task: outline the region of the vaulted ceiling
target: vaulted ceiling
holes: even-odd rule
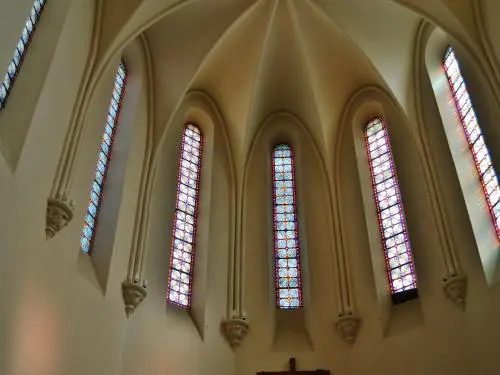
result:
[[[121,0],[106,0],[102,17],[109,19],[109,24],[104,22],[100,51],[102,59],[141,32],[145,33],[152,55],[155,91],[155,122],[167,124],[187,91],[194,89],[204,90],[214,98],[224,117],[234,151],[240,156],[245,154],[260,125],[270,114],[280,110],[290,111],[301,119],[321,147],[328,151],[333,141],[342,111],[349,98],[357,89],[370,84],[382,86],[394,94],[407,114],[412,115],[413,100],[411,86],[415,37],[418,24],[422,17],[439,19],[440,26],[459,38],[474,38],[474,32],[467,32],[474,24],[471,1],[429,0],[190,0],[176,2],[163,0],[129,0],[125,6]]]

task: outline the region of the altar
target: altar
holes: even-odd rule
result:
[[[289,370],[287,371],[273,371],[269,372],[265,371],[257,372],[257,375],[331,375],[330,370],[319,369],[313,370],[302,370],[300,371],[296,369],[296,359],[294,358],[290,358],[289,361]]]

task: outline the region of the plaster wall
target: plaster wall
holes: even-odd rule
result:
[[[234,365],[232,352],[220,332],[220,323],[225,316],[227,296],[227,276],[230,223],[229,181],[225,157],[221,151],[225,148],[218,124],[205,114],[185,103],[173,122],[173,126],[167,131],[157,164],[151,200],[150,225],[147,242],[147,259],[145,274],[150,286],[148,296],[131,320],[127,330],[127,338],[124,350],[123,375],[176,373],[189,375],[196,374],[232,374]],[[205,140],[202,164],[200,187],[200,203],[198,220],[199,230],[196,245],[194,267],[193,304],[190,311],[179,308],[166,302],[171,239],[175,204],[178,166],[177,159],[181,138],[182,125],[187,121],[193,121],[201,130]]]
[[[130,79],[110,173],[110,184],[103,208],[103,224],[97,234],[94,260],[79,251],[79,240],[118,56],[103,71],[84,114],[82,138],[75,168],[70,197],[75,201],[75,215],[71,223],[48,242],[44,236],[46,203],[71,119],[90,48],[95,8],[86,1],[59,2],[51,0],[43,18],[55,21],[42,24],[5,111],[0,111],[0,182],[0,275],[0,373],[11,375],[187,374],[250,375],[263,370],[285,370],[289,356],[297,357],[299,369],[330,368],[334,374],[498,374],[500,367],[498,349],[500,300],[498,282],[487,282],[441,118],[424,64],[421,86],[423,125],[405,114],[391,94],[377,89],[344,110],[351,113],[340,126],[340,140],[334,145],[325,141],[324,150],[315,143],[307,125],[291,113],[276,112],[263,122],[252,144],[242,183],[232,175],[232,157],[224,128],[224,117],[206,95],[187,96],[168,123],[157,124],[160,148],[153,150],[154,179],[149,212],[144,275],[149,282],[147,298],[128,321],[125,317],[120,287],[127,270],[147,144],[148,126],[152,126],[148,99],[147,64],[136,39],[122,52],[130,67]],[[362,126],[373,115],[383,115],[389,128],[419,280],[420,300],[396,307],[388,304],[375,218],[363,158]],[[182,125],[189,120],[199,125],[206,138],[201,187],[200,228],[197,251],[193,310],[189,313],[166,304],[165,297],[176,186],[177,160]],[[272,248],[271,149],[278,142],[288,142],[296,149],[297,187],[304,283],[304,310],[282,312],[275,309]],[[239,182],[243,185],[242,244],[244,251],[244,302],[251,331],[234,355],[220,333],[220,322],[227,314],[230,253],[233,249],[235,219],[232,197]],[[439,172],[435,182],[446,192],[443,201],[456,251],[469,280],[467,306],[463,312],[444,298],[441,280],[444,269],[424,159],[431,158]],[[339,242],[345,252],[349,279],[353,286],[351,297],[363,322],[355,344],[349,348],[333,327],[339,307],[336,283]],[[20,0],[16,2],[0,2],[0,66],[7,65],[32,1]],[[498,158],[495,113],[496,102],[481,91],[482,81],[469,79],[492,142],[493,158]],[[474,66],[465,62],[466,73],[474,78]],[[430,155],[425,155],[420,142],[429,142]],[[386,76],[392,67],[379,60]],[[155,105],[161,106],[162,98],[155,99]],[[323,155],[337,155],[333,161]],[[100,262],[98,252],[107,258]],[[420,138],[419,130],[429,137]],[[20,131],[9,131],[19,125]]]

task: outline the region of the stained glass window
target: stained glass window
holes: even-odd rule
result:
[[[491,160],[489,151],[487,147],[466,87],[466,85],[461,73],[459,64],[454,51],[450,46],[445,51],[443,62],[457,112],[459,116],[479,177],[490,213],[493,221],[497,236],[500,240],[500,190],[497,176]]]
[[[167,300],[184,308],[189,308],[191,304],[192,284],[197,225],[201,164],[202,159],[203,137],[198,127],[193,124],[186,124],[183,131],[181,149],[179,161],[176,206],[174,215],[173,234],[171,248],[169,278]]]
[[[22,31],[21,37],[14,52],[13,57],[7,68],[7,71],[2,82],[0,82],[0,110],[5,106],[8,96],[18,74],[27,50],[28,46],[31,41],[40,17],[46,2],[46,0],[36,0],[32,7],[28,18]]]
[[[373,192],[377,210],[379,228],[385,256],[386,266],[393,302],[398,303],[416,297],[417,282],[413,258],[405,221],[404,213],[388,135],[384,122],[381,118],[375,118],[366,125],[365,132],[365,139],[369,163]]]
[[[293,150],[289,145],[283,144],[274,147],[272,156],[273,190],[273,213],[274,235],[275,278],[276,286],[276,303],[279,308],[286,309],[302,307],[302,299],[299,237],[296,202],[295,179],[295,166]]]
[[[108,112],[107,121],[100,146],[99,155],[94,180],[92,184],[89,201],[81,238],[81,250],[88,254],[91,253],[100,209],[102,200],[102,195],[111,158],[114,137],[118,124],[121,106],[126,84],[126,67],[123,60],[119,65],[115,80],[111,101]]]

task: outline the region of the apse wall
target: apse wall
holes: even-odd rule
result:
[[[73,92],[73,85],[78,84],[82,71],[82,66],[85,62],[91,35],[84,32],[88,27],[92,28],[93,4],[87,4],[84,10],[81,1],[65,1],[57,0],[43,10],[36,32],[22,62],[22,69],[25,74],[18,75],[7,99],[8,105],[2,109],[2,125],[0,129],[0,147],[5,160],[12,172],[16,169],[32,123],[36,121],[45,121],[44,117],[50,107],[54,108],[57,104],[69,104],[61,106],[63,110],[70,111]],[[2,4],[2,46],[0,54],[0,62],[3,75],[12,58],[33,2],[24,1],[10,5]],[[63,87],[53,84],[57,81],[55,75],[64,75],[75,76],[75,80],[68,80]],[[71,44],[76,42],[82,45],[81,49],[72,48]],[[65,53],[69,47],[73,52],[69,60]],[[54,94],[61,102],[51,101]],[[80,18],[75,22],[76,13],[80,13]],[[60,95],[66,92],[71,95]]]
[[[463,323],[462,312],[449,302],[443,294],[441,283],[442,274],[440,248],[431,206],[419,142],[415,132],[415,124],[405,116],[391,96],[381,89],[374,87],[363,90],[354,95],[346,109],[337,151],[336,176],[335,181],[339,192],[340,218],[345,247],[349,257],[350,275],[354,285],[354,297],[358,312],[363,321],[355,343],[349,353],[350,371],[361,374],[371,371],[378,373],[409,374],[436,373],[469,373],[473,368],[469,358],[458,365],[456,358],[467,358],[466,333],[455,328]],[[364,136],[364,128],[370,120],[380,115],[385,121],[390,140],[399,183],[410,241],[415,261],[419,295],[418,299],[395,305],[391,302],[370,178]]]
[[[106,319],[104,296],[81,276],[78,269],[79,239],[84,206],[79,204],[75,221],[53,241],[47,242],[45,235],[45,227],[47,199],[66,134],[89,50],[93,26],[94,6],[87,1],[55,2],[43,14],[34,39],[6,107],[0,112],[0,124],[4,132],[17,126],[23,130],[22,142],[12,141],[10,150],[2,149],[2,196],[0,200],[3,212],[0,233],[2,239],[0,269],[5,281],[0,288],[3,308],[0,321],[1,373],[14,374],[100,373],[103,366],[112,369],[117,360],[113,351],[105,354],[92,344],[101,340],[110,347],[111,328]],[[4,42],[0,47],[3,56],[11,57],[32,2],[23,0],[24,5],[2,2],[0,14]],[[92,122],[103,124],[106,113],[91,111]],[[87,202],[91,179],[87,179],[84,190],[86,197],[82,201]],[[93,143],[92,150],[95,165],[98,143]],[[105,101],[109,102],[109,84],[103,87],[107,92]],[[2,58],[2,73],[9,60]]]
[[[30,47],[39,48],[43,38],[54,38],[54,49],[46,51],[53,54],[50,64],[35,77],[29,66],[22,66],[20,75],[29,82],[30,77],[43,83],[37,101],[31,103],[28,97],[16,97],[16,90],[22,94],[22,86],[15,86],[4,111],[24,111],[23,105],[34,106],[25,140],[19,149],[19,161],[13,170],[5,161],[6,154],[2,158],[2,207],[4,214],[0,231],[2,245],[0,270],[9,282],[0,287],[3,308],[0,322],[1,374],[81,374],[120,373],[121,367],[122,345],[126,323],[120,286],[126,271],[143,157],[145,150],[146,105],[142,79],[144,67],[132,45],[124,52],[125,58],[137,69],[130,69],[130,87],[123,104],[131,104],[133,111],[124,109],[122,118],[124,126],[117,134],[117,157],[114,164],[122,167],[121,177],[123,189],[118,196],[120,208],[113,227],[107,228],[116,240],[105,250],[114,255],[113,262],[106,271],[106,289],[99,281],[95,265],[80,251],[80,235],[106,117],[116,65],[109,66],[98,82],[90,103],[83,115],[83,134],[80,151],[73,173],[75,183],[68,196],[75,202],[74,219],[56,236],[48,241],[45,233],[47,200],[75,106],[78,90],[83,86],[82,77],[89,54],[94,20],[94,8],[86,1],[73,1],[65,17],[65,12],[58,14],[57,1],[46,6],[47,13],[42,15],[39,32]],[[64,27],[56,33],[43,34],[45,16],[50,25],[51,15],[60,14]],[[12,119],[2,110],[0,114],[0,124]],[[27,13],[14,29],[21,31]],[[5,43],[10,55],[13,51],[10,45]],[[110,181],[119,176],[110,174]],[[32,58],[29,50],[26,62]],[[1,15],[10,16],[2,10]]]
[[[335,347],[342,348],[340,338],[336,335],[333,324],[336,315],[335,304],[336,297],[333,240],[331,230],[332,224],[330,208],[331,202],[323,161],[315,141],[298,118],[288,112],[280,112],[272,115],[262,124],[252,146],[246,165],[243,195],[244,203],[242,219],[243,231],[242,245],[244,250],[245,277],[244,282],[246,313],[251,328],[242,346],[236,350],[236,373],[249,375],[261,371],[285,370],[290,356],[297,356],[300,368],[304,369],[322,367],[336,369],[342,368],[344,351]],[[285,311],[276,308],[274,276],[273,231],[273,212],[271,155],[274,146],[281,143],[288,143],[294,149],[296,166],[296,187],[303,289],[303,308]],[[332,363],[336,363],[336,367],[331,367]]]
[[[75,202],[74,219],[49,241],[45,233],[47,200],[77,104],[78,91],[85,87],[85,67],[91,53],[95,11],[94,2],[50,0],[20,75],[6,108],[0,111],[0,241],[0,302],[0,373],[5,375],[178,374],[252,375],[259,371],[285,370],[290,356],[296,357],[298,369],[330,368],[333,374],[497,374],[500,370],[498,350],[500,300],[498,282],[486,279],[440,114],[424,54],[415,63],[421,73],[418,77],[421,118],[407,118],[390,93],[375,88],[357,93],[345,111],[341,137],[336,145],[319,142],[307,131],[307,125],[291,113],[275,113],[262,123],[246,164],[243,183],[233,175],[233,161],[222,115],[208,93],[190,91],[168,124],[152,124],[148,65],[139,39],[131,42],[122,53],[129,68],[129,80],[109,183],[112,194],[104,197],[103,216],[93,259],[81,253],[79,241],[113,80],[119,58],[117,53],[99,76],[81,115],[83,131],[68,197]],[[374,115],[383,115],[389,127],[420,285],[420,299],[397,307],[387,304],[386,285],[375,238],[377,229],[365,173],[362,127]],[[202,199],[193,306],[190,314],[165,303],[179,146],[182,125],[189,121],[198,124],[207,138],[202,185]],[[296,150],[298,210],[303,257],[304,307],[301,311],[278,311],[275,306],[272,243],[271,146],[280,142],[287,142]],[[148,151],[153,152],[152,167],[154,171],[145,245],[146,257],[143,275],[148,281],[148,296],[128,320],[124,314],[121,284],[126,275],[140,197],[142,173]],[[231,253],[236,223],[234,199],[237,182],[243,184],[242,244],[244,257],[244,312],[250,327],[242,346],[232,351],[220,330],[220,322],[228,316]],[[469,282],[465,310],[453,305],[443,294],[442,241],[436,224],[436,198],[442,202],[452,244]],[[355,314],[362,319],[356,342],[351,346],[342,340],[334,324],[338,314],[338,243],[345,250]],[[32,1],[22,0],[0,4],[0,68],[7,65]],[[457,46],[472,92],[478,94],[493,140],[494,157],[499,154],[494,99],[481,94],[485,80],[467,49]],[[493,42],[498,34],[492,19],[498,6],[491,0],[487,13]],[[151,151],[147,132],[154,125],[165,134],[155,134],[159,147]],[[431,182],[445,193],[437,197],[431,193]],[[429,174],[428,158],[437,173]],[[106,254],[106,262],[97,261],[99,254]],[[335,153],[336,159],[323,158]],[[161,106],[161,96],[154,104]]]
[[[334,183],[331,190],[339,195],[334,214],[339,215],[340,231],[333,229],[330,210],[331,203],[323,161],[313,141],[297,119],[288,114],[271,116],[254,142],[245,172],[243,222],[245,262],[245,301],[250,330],[236,357],[236,373],[251,375],[257,372],[287,370],[288,357],[296,357],[299,370],[323,368],[339,373],[444,374],[495,373],[500,365],[491,352],[499,332],[495,323],[497,311],[493,301],[495,289],[488,289],[481,274],[477,272],[478,260],[468,263],[477,253],[469,245],[474,239],[470,238],[456,247],[470,282],[465,311],[446,298],[443,290],[445,270],[435,214],[430,195],[428,167],[423,160],[423,150],[417,122],[407,117],[391,95],[378,87],[368,87],[354,94],[345,111],[333,166]],[[417,271],[419,298],[399,305],[391,304],[369,176],[363,130],[367,123],[376,116],[384,117],[389,132]],[[297,153],[297,193],[303,261],[304,289],[304,309],[285,311],[275,308],[272,227],[271,153],[274,143],[290,143]],[[331,235],[343,237],[341,242],[347,255],[349,277],[353,286],[351,293],[356,315],[362,319],[360,330],[352,346],[343,341],[334,327],[338,307],[334,275],[337,271],[333,259],[338,253]],[[426,117],[426,125],[434,128],[442,125],[430,117]],[[443,181],[450,173],[444,173],[438,177],[444,186],[457,180]],[[453,236],[462,231],[461,226],[453,225]],[[465,232],[460,237],[473,234]]]
[[[234,365],[232,352],[220,332],[220,323],[225,317],[227,301],[228,261],[231,227],[231,181],[221,120],[213,103],[205,93],[193,92],[187,95],[167,129],[155,163],[155,174],[150,206],[145,277],[148,281],[148,296],[130,319],[125,340],[122,375],[175,373],[188,375],[205,373],[216,374],[232,374]],[[200,201],[198,221],[198,232],[195,251],[192,305],[190,311],[166,302],[166,293],[168,284],[170,251],[176,195],[179,151],[183,126],[187,123],[192,123],[198,126],[204,138],[200,188]]]

